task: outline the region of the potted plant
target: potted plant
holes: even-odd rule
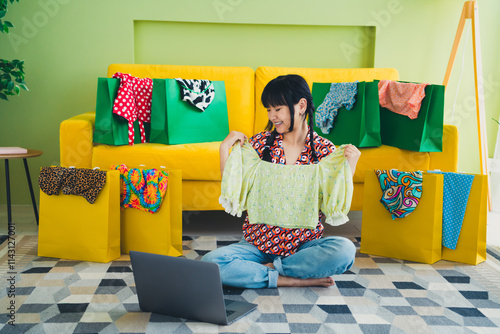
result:
[[[20,60],[16,59],[11,61],[3,59],[0,59],[0,99],[8,100],[8,96],[19,95],[21,88],[27,91],[29,91],[24,80],[25,76],[24,69],[24,60]],[[0,33],[9,33],[9,29],[15,26],[9,21],[3,20],[7,12],[8,3],[19,2],[19,0],[0,0]]]

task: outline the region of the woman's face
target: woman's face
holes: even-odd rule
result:
[[[282,105],[278,106],[271,106],[267,108],[268,116],[269,120],[273,123],[278,133],[283,134],[289,132],[291,121],[291,119],[288,105]],[[294,126],[293,130],[297,129],[302,125],[303,117],[303,105],[302,100],[294,106]]]

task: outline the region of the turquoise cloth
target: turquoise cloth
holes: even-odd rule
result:
[[[442,174],[444,175],[443,194],[443,222],[442,245],[452,250],[456,249],[457,244],[466,210],[468,199],[474,178],[474,175],[447,172],[433,171],[428,171],[429,173]]]
[[[232,149],[224,169],[221,188],[221,196],[219,201],[228,213],[240,217],[243,211],[247,210],[250,224],[265,224],[287,228],[305,228],[314,229],[318,223],[318,213],[320,209],[325,214],[327,223],[334,226],[343,224],[348,221],[347,215],[349,211],[352,198],[353,186],[352,175],[349,164],[344,156],[345,145],[339,147],[317,164],[301,165],[289,165],[275,164],[261,160],[251,145],[247,142],[241,147],[238,142]]]

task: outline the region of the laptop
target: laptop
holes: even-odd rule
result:
[[[224,299],[218,264],[201,261],[135,251],[130,251],[130,257],[136,286],[140,309],[145,312],[151,312],[171,316],[222,325],[228,325],[254,310],[258,305],[245,302],[228,300]]]

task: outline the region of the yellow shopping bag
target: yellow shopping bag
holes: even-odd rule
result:
[[[105,185],[101,190],[95,202],[91,205],[84,197],[73,195],[47,195],[40,190],[40,204],[38,250],[38,256],[61,258],[84,261],[107,262],[120,257],[120,177],[118,171],[107,171]]]
[[[422,194],[418,204],[414,211],[404,218],[393,220],[390,213],[380,202],[382,191],[378,179],[373,170],[367,170],[365,176],[360,251],[363,253],[406,260],[431,264],[441,259],[443,187],[443,175],[423,173]]]
[[[456,249],[452,250],[443,246],[442,253],[442,259],[457,262],[476,265],[486,260],[486,240],[487,218],[487,177],[484,175],[475,175],[470,192],[467,204],[466,210],[458,240]]]
[[[121,249],[122,253],[127,253],[131,250],[165,255],[174,256],[182,256],[182,174],[180,170],[170,170],[167,190],[160,208],[155,214],[132,208],[123,209],[121,212]]]

